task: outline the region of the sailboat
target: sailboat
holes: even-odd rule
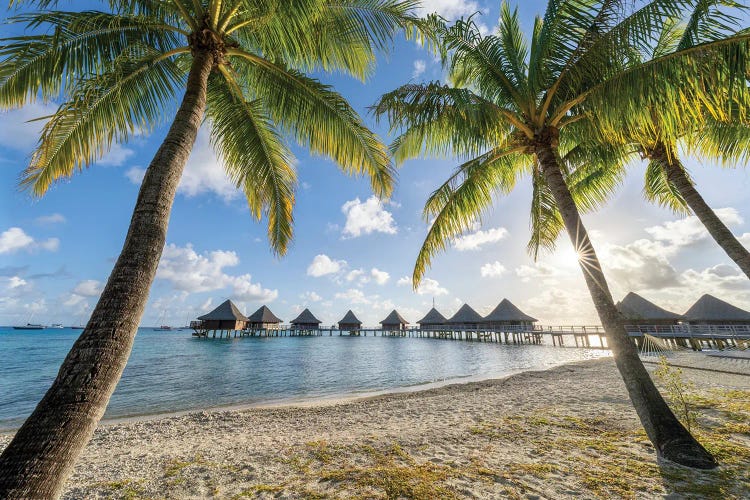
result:
[[[46,328],[46,326],[41,324],[28,323],[25,325],[19,325],[13,326],[13,329],[18,330],[41,330]]]
[[[82,316],[79,316],[79,320],[78,325],[74,325],[70,327],[71,329],[78,330],[83,330],[85,327],[82,321],[84,315],[80,315]]]
[[[33,316],[33,312],[27,321],[26,325],[21,325],[13,326],[13,329],[18,330],[41,330],[46,328],[46,326],[42,324],[31,323],[31,320]]]
[[[171,331],[172,327],[168,325],[164,324],[166,323],[166,310],[164,310],[162,315],[161,318],[160,323],[162,323],[158,328],[154,328],[155,331]]]

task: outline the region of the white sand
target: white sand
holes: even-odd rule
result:
[[[566,365],[542,372],[527,372],[499,380],[453,385],[419,392],[379,396],[347,402],[325,402],[288,407],[203,411],[180,415],[102,425],[83,454],[69,483],[65,498],[235,498],[239,497],[286,498],[502,498],[660,497],[667,494],[700,498],[714,494],[726,498],[750,496],[750,459],[741,452],[750,446],[750,432],[745,427],[721,434],[720,441],[736,447],[739,461],[705,474],[659,464],[650,444],[639,431],[639,424],[611,358]],[[685,374],[702,394],[736,403],[724,409],[750,419],[750,377],[685,369]],[[731,420],[731,414],[705,407],[700,421],[716,428]],[[10,435],[0,435],[0,449],[9,441]],[[728,397],[716,391],[741,390]]]

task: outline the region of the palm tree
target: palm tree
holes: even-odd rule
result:
[[[714,102],[704,108],[696,108],[694,113],[685,113],[685,122],[677,129],[678,137],[670,137],[662,131],[676,128],[661,123],[662,116],[654,110],[646,110],[649,126],[644,127],[639,124],[630,133],[635,152],[649,162],[646,172],[644,193],[647,199],[679,213],[694,213],[713,238],[745,274],[750,278],[750,252],[742,245],[701,196],[680,159],[678,152],[678,142],[680,138],[692,150],[704,156],[719,158],[726,162],[741,160],[746,157],[750,143],[750,127],[747,119],[730,100],[739,96],[726,86],[713,85]],[[690,48],[698,44],[719,40],[738,27],[737,19],[727,14],[722,8],[740,6],[723,0],[699,0],[685,24],[676,20],[666,24],[654,48],[653,57],[659,57]]]
[[[413,36],[420,22],[412,16],[414,0],[142,0],[109,1],[107,11],[71,12],[40,10],[18,15],[10,20],[42,33],[4,39],[0,48],[0,106],[4,109],[19,107],[36,100],[63,100],[44,127],[37,147],[20,183],[40,197],[56,180],[68,177],[96,160],[115,143],[171,119],[171,125],[143,179],[124,246],[89,322],[63,363],[52,386],[0,457],[0,498],[50,498],[59,496],[78,455],[90,438],[125,367],[165,242],[170,212],[179,180],[205,116],[213,144],[235,186],[243,190],[253,216],[267,215],[269,243],[276,254],[283,255],[292,236],[292,211],[296,178],[292,155],[283,138],[287,133],[315,153],[328,155],[348,174],[369,176],[374,193],[387,197],[392,190],[394,172],[385,148],[345,100],[328,85],[306,75],[305,71],[338,71],[364,80],[374,66],[376,52],[387,47],[396,33],[405,29]],[[55,0],[26,1],[41,10],[56,6]],[[175,114],[169,107],[183,93]]]
[[[580,169],[571,169],[563,157],[575,154],[583,136],[593,134],[618,136],[617,129],[599,123],[598,113],[606,115],[613,122],[636,98],[633,92],[609,93],[613,81],[621,85],[654,81],[652,74],[680,71],[689,90],[708,67],[707,59],[748,42],[743,36],[706,44],[643,64],[634,64],[637,58],[624,56],[629,52],[640,53],[648,48],[665,20],[679,15],[683,2],[653,1],[623,17],[623,2],[587,2],[551,0],[543,19],[537,17],[529,46],[525,40],[516,11],[503,2],[497,32],[483,37],[471,17],[441,29],[446,68],[453,85],[434,83],[405,85],[383,96],[372,109],[377,116],[389,118],[392,129],[402,131],[390,147],[398,163],[421,154],[449,155],[467,159],[427,200],[423,215],[431,223],[416,262],[412,284],[418,285],[433,255],[479,220],[496,195],[509,192],[521,176],[529,174],[533,183],[531,250],[553,246],[560,231],[565,228],[578,255],[580,267],[603,326],[616,363],[644,429],[661,457],[699,469],[716,467],[716,461],[677,420],[657,390],[644,367],[616,309],[598,259],[579,214],[602,203],[621,176],[621,171],[607,166],[617,149]],[[577,110],[595,95],[611,104],[589,114]],[[664,114],[679,114],[675,105],[665,107]]]

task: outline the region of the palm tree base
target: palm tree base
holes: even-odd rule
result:
[[[710,470],[716,468],[719,464],[715,459],[705,448],[692,438],[674,440],[664,445],[661,450],[660,457],[661,458],[680,465],[696,469]]]

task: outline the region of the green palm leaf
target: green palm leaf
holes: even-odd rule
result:
[[[285,145],[261,99],[247,100],[229,74],[222,76],[215,75],[211,78],[207,100],[207,115],[210,120],[212,142],[223,162],[229,177],[236,186],[244,191],[252,214],[259,219],[263,210],[268,216],[268,235],[271,246],[276,253],[284,255],[292,236],[294,193],[296,182],[293,156]]]
[[[72,176],[75,171],[87,166],[108,151],[113,141],[125,141],[134,133],[150,130],[165,119],[163,110],[164,104],[172,100],[184,77],[184,73],[174,61],[147,47],[131,47],[110,65],[110,70],[101,75],[78,81],[68,101],[63,104],[44,126],[39,144],[22,176],[21,185],[30,187],[34,194],[40,196],[58,179]]]
[[[307,146],[313,152],[331,157],[346,173],[357,175],[367,175],[370,179],[373,191],[380,196],[387,197],[392,193],[395,172],[387,155],[386,148],[374,134],[366,128],[361,119],[346,101],[330,87],[301,73],[244,53],[236,52],[235,65],[250,94],[263,102],[270,116],[284,131],[292,134],[300,144]]]

